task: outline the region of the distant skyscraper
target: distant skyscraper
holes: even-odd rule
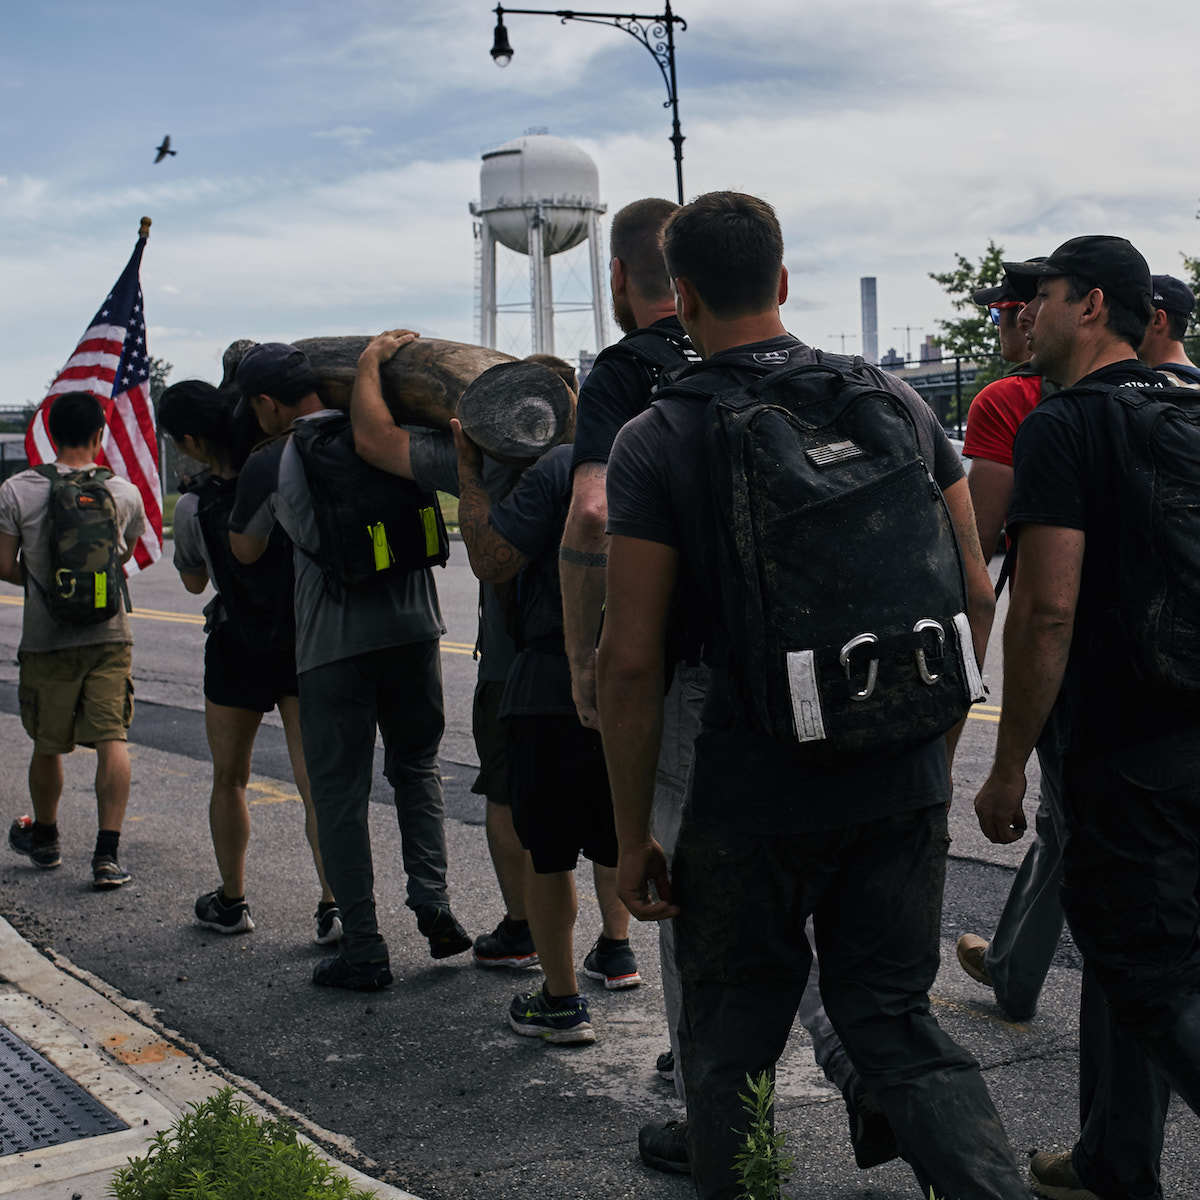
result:
[[[861,293],[862,328],[862,356],[868,363],[875,364],[879,362],[876,281],[876,277],[862,277],[860,281]]]
[[[920,361],[923,363],[943,361],[941,348],[935,335],[929,334],[925,337],[920,349]]]

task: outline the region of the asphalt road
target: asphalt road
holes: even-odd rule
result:
[[[35,944],[53,948],[134,999],[142,1000],[231,1071],[245,1076],[332,1133],[350,1138],[379,1176],[431,1200],[690,1196],[688,1181],[646,1170],[635,1157],[637,1124],[673,1112],[672,1093],[653,1073],[654,1056],[666,1046],[654,929],[636,926],[632,935],[645,984],[632,992],[607,994],[585,979],[599,1040],[592,1048],[558,1050],[511,1035],[504,1014],[513,991],[537,987],[541,974],[480,971],[466,956],[434,964],[404,904],[398,833],[388,790],[377,772],[372,820],[379,913],[398,981],[388,992],[367,996],[315,989],[307,979],[320,952],[309,940],[317,892],[279,726],[269,717],[256,745],[249,897],[258,929],[251,935],[226,939],[191,924],[191,901],[216,882],[207,829],[208,756],[202,720],[200,597],[188,596],[166,563],[133,580],[137,713],[131,735],[135,779],[122,851],[135,882],[115,894],[95,895],[86,885],[94,822],[89,751],[70,756],[61,819],[65,865],[45,874],[5,851],[0,863],[0,911]],[[1070,1146],[1076,1119],[1078,956],[1065,936],[1037,1018],[1022,1027],[1002,1021],[988,993],[961,975],[952,952],[960,931],[990,932],[1024,847],[993,847],[979,835],[969,803],[992,751],[999,694],[999,650],[994,645],[986,673],[994,703],[975,709],[959,749],[943,933],[943,966],[932,999],[944,1027],[977,1055],[1017,1151]],[[450,566],[437,577],[448,630],[442,657],[448,718],[443,757],[452,897],[455,910],[473,934],[492,928],[501,913],[482,828],[482,801],[471,795],[470,697],[474,679],[475,585],[458,544]],[[859,1174],[846,1146],[844,1110],[813,1064],[805,1034],[796,1030],[779,1072],[779,1121],[796,1161],[790,1196],[898,1198],[917,1194],[907,1170],[894,1164]],[[27,742],[14,714],[19,597],[8,590],[0,598],[0,781],[6,814],[25,811]],[[1200,1193],[1200,1150],[1191,1113],[1174,1109],[1165,1149],[1166,1195]],[[599,916],[581,870],[578,957],[598,931]]]

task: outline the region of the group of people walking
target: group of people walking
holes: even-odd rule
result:
[[[1024,833],[1025,763],[1036,748],[1043,769],[1036,837],[993,938],[963,936],[957,958],[1014,1021],[1030,1019],[1065,916],[1085,959],[1081,1020],[1081,1136],[1073,1152],[1035,1155],[1031,1183],[1045,1197],[1158,1197],[1162,1126],[1171,1089],[1200,1111],[1200,636],[1200,503],[1200,375],[1181,344],[1195,298],[1118,237],[1075,237],[1046,257],[1005,264],[1005,282],[980,292],[1015,371],[979,393],[967,424],[970,477],[928,406],[894,374],[804,345],[781,322],[789,285],[781,230],[770,204],[749,195],[716,191],[683,206],[648,198],[621,209],[611,226],[613,309],[625,336],[599,356],[578,397],[574,442],[519,465],[486,457],[455,420],[448,434],[398,425],[385,402],[380,369],[418,335],[390,329],[361,353],[348,414],[326,407],[313,366],[295,346],[267,342],[245,353],[230,392],[193,379],[166,389],[160,424],[206,471],[175,509],[175,564],[188,591],[216,590],[206,610],[205,713],[214,766],[210,821],[221,886],[196,899],[196,921],[223,934],[253,930],[245,879],[251,746],[264,712],[280,708],[315,865],[314,939],[337,949],[314,968],[315,984],[367,991],[392,984],[387,942],[377,922],[367,812],[378,729],[401,830],[408,903],[435,959],[471,951],[484,968],[543,967],[543,987],[513,999],[506,1018],[516,1034],[581,1045],[596,1037],[576,973],[574,868],[590,858],[603,926],[581,969],[615,991],[641,982],[628,938],[630,916],[658,922],[669,1050],[659,1058],[688,1114],[643,1126],[638,1151],[650,1167],[691,1174],[703,1200],[733,1200],[745,1077],[773,1071],[797,1015],[847,1106],[851,1149],[860,1168],[903,1156],[927,1197],[1002,1200],[1029,1194],[975,1059],[940,1029],[928,1002],[939,959],[952,758],[968,707],[983,695],[981,671],[996,602],[986,563],[1003,538],[1009,599],[1002,708],[994,766],[974,802],[984,834],[1005,843]],[[30,737],[33,816],[13,822],[9,844],[41,868],[57,867],[60,757],[78,742],[98,747],[96,887],[126,882],[116,849],[128,786],[129,630],[122,605],[74,625],[54,597],[98,583],[137,539],[137,495],[93,466],[104,415],[92,396],[68,394],[50,410],[59,462],[0,487],[0,577],[26,587],[20,707]],[[460,531],[480,587],[480,668],[473,715],[488,841],[505,911],[494,931],[471,940],[449,907],[438,748],[444,723],[437,641],[444,631],[430,567],[447,556],[436,490],[458,495]],[[97,484],[112,508],[88,562],[66,565]],[[562,360],[533,356],[572,393],[575,373]]]

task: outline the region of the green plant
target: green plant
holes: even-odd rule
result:
[[[755,1078],[746,1077],[747,1091],[738,1094],[749,1120],[743,1148],[735,1155],[734,1164],[742,1189],[738,1200],[779,1200],[782,1186],[788,1179],[793,1163],[792,1158],[783,1151],[787,1135],[773,1130],[774,1082],[770,1074],[764,1071]]]
[[[236,1100],[232,1088],[227,1088],[187,1110],[171,1128],[156,1135],[146,1156],[132,1159],[113,1174],[108,1193],[117,1200],[320,1200],[368,1200],[375,1194],[356,1188],[309,1145],[301,1142],[293,1128],[278,1120],[262,1121],[250,1113],[244,1101]]]

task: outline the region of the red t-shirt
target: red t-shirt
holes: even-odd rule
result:
[[[985,459],[1011,467],[1013,442],[1020,424],[1039,402],[1042,392],[1042,377],[1013,375],[996,380],[982,389],[972,401],[968,414],[963,451],[964,457]]]

